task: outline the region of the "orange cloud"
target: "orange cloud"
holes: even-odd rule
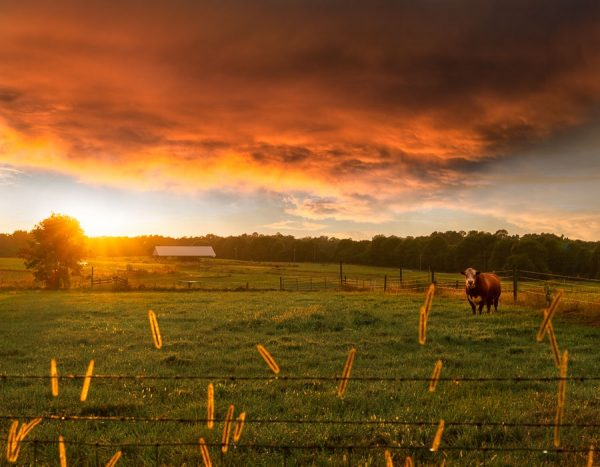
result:
[[[598,12],[591,2],[572,9],[568,2],[553,0],[539,5],[494,1],[465,6],[451,2],[433,7],[412,2],[384,2],[379,10],[332,2],[317,7],[309,2],[233,2],[218,5],[177,2],[168,5],[150,4],[141,9],[133,2],[65,2],[59,9],[54,3],[41,1],[5,6],[0,23],[0,162],[12,167],[51,170],[70,175],[86,183],[122,186],[134,189],[194,192],[225,187],[240,190],[266,189],[305,195],[290,205],[288,212],[313,219],[327,218],[389,220],[394,212],[442,204],[449,194],[486,183],[485,164],[590,120],[600,97],[600,73]]]

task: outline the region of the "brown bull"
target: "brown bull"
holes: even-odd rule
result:
[[[500,279],[493,273],[483,273],[472,268],[468,268],[460,274],[465,275],[465,286],[467,298],[474,314],[476,314],[476,306],[481,315],[484,303],[487,307],[487,311],[489,314],[492,303],[496,312],[501,291]]]

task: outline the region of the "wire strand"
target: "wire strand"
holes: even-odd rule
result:
[[[287,444],[275,444],[249,443],[247,444],[237,444],[236,448],[251,449],[292,450],[380,450],[385,449],[405,451],[410,450],[430,450],[430,445],[389,445],[383,444],[377,445],[343,444],[299,444],[295,445]],[[444,446],[440,451],[464,451],[495,452],[529,452],[554,453],[558,454],[565,453],[587,453],[590,448],[567,448],[525,447],[455,446]],[[194,447],[198,446],[198,441],[164,442],[111,443],[106,443],[66,440],[65,445],[110,448],[181,447]],[[20,443],[37,444],[55,444],[57,440],[35,439],[25,439]],[[205,443],[209,447],[221,447],[222,443]]]
[[[201,418],[186,418],[118,416],[72,415],[29,415],[19,414],[17,415],[0,415],[0,420],[16,420],[32,418],[41,418],[41,420],[79,422],[93,421],[110,422],[174,423],[191,424],[199,423],[205,424],[209,419]],[[436,426],[439,421],[424,421],[378,420],[345,420],[323,419],[258,419],[246,418],[244,423],[255,424],[339,425],[386,425],[409,426]],[[490,427],[536,427],[545,428],[554,427],[555,423],[540,423],[504,421],[446,421],[445,426]],[[569,427],[593,428],[600,427],[600,423],[564,423],[560,426]],[[214,422],[224,422],[225,419],[214,418]]]
[[[340,381],[343,376],[245,376],[223,375],[111,375],[93,374],[90,378],[100,380],[104,379],[109,380],[209,380],[232,381]],[[563,379],[559,376],[539,377],[527,377],[515,376],[513,377],[440,377],[438,381],[461,382],[554,382],[563,380],[575,382],[600,381],[600,376],[569,376]],[[347,378],[353,381],[411,382],[429,382],[431,377],[416,377],[357,376]],[[56,376],[46,375],[30,375],[0,374],[0,380],[21,379],[50,379],[54,378],[70,380],[75,379],[85,379],[86,375],[65,374]]]

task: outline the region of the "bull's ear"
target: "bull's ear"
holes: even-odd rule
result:
[[[482,273],[480,271],[476,271],[476,275],[480,275]]]
[[[463,271],[459,272],[463,275],[465,275],[465,271]]]

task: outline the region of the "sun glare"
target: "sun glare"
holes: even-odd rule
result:
[[[114,209],[107,206],[82,202],[70,203],[57,212],[66,214],[78,220],[85,234],[90,237],[126,235],[133,223],[133,219],[120,209]]]

